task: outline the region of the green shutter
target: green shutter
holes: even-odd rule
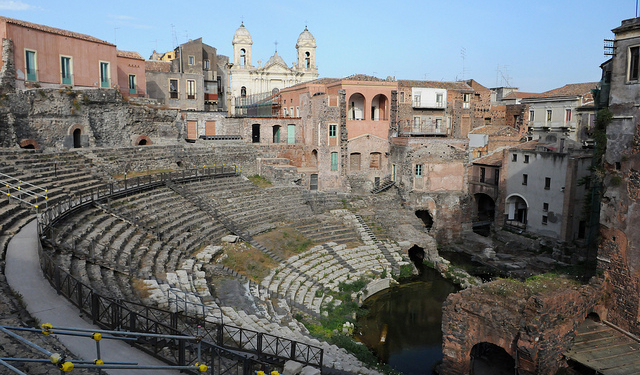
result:
[[[62,84],[69,85],[73,84],[72,83],[71,74],[71,59],[68,57],[61,57],[61,70]]]
[[[33,51],[26,51],[26,70],[27,80],[30,81],[37,81],[36,63],[36,59],[35,52]]]
[[[108,88],[110,87],[109,76],[109,63],[104,62],[100,62],[100,86],[103,88]]]
[[[294,144],[295,142],[295,125],[289,124],[287,128],[287,143],[290,144]]]

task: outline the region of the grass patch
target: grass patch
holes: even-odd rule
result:
[[[549,293],[563,289],[575,287],[581,284],[579,282],[564,275],[560,275],[555,273],[544,273],[546,274],[537,275],[530,277],[523,281],[512,279],[499,279],[489,283],[483,284],[480,288],[483,292],[496,295],[507,297],[521,298],[526,299],[534,295]]]
[[[277,255],[285,259],[304,252],[316,244],[312,241],[293,228],[284,226],[286,227],[279,227],[270,231],[255,236],[256,240],[271,250]]]
[[[263,177],[257,174],[251,176],[249,176],[248,179],[259,188],[264,188],[273,186],[273,185],[270,181]]]
[[[232,244],[227,244],[223,245],[224,254],[221,263],[226,266],[234,270],[248,278],[258,283],[260,282],[270,273],[271,269],[276,268],[278,264],[276,261],[270,258],[259,250],[244,242],[239,242]]]
[[[131,284],[133,289],[140,298],[143,299],[147,298],[150,296],[149,287],[142,281],[144,280],[138,279],[137,278],[132,280]]]
[[[137,177],[150,175],[164,173],[172,172],[175,170],[171,169],[155,169],[157,170],[135,171],[127,172],[127,179],[129,179]],[[124,179],[124,174],[115,174],[111,176],[115,179]]]

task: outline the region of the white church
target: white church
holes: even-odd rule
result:
[[[229,87],[231,94],[231,106],[237,98],[244,98],[259,94],[271,94],[276,93],[281,89],[318,78],[318,69],[315,64],[316,46],[315,39],[306,27],[299,37],[296,44],[297,56],[297,62],[290,67],[285,62],[276,52],[262,67],[258,61],[258,68],[252,65],[252,46],[253,42],[250,33],[242,23],[235,33],[232,41],[234,53],[232,63],[229,70]]]

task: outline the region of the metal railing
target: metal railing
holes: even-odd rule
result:
[[[6,189],[5,193],[9,200],[14,199],[31,206],[35,208],[37,214],[40,207],[39,199],[43,199],[45,205],[45,209],[48,208],[48,189],[27,182],[15,177],[0,172],[0,183]]]
[[[211,347],[202,350],[212,354],[212,368],[218,367],[221,374],[248,374],[247,369],[267,367],[265,359],[282,363],[287,360],[295,360],[311,366],[322,368],[323,352],[322,348],[269,334],[209,321],[197,316],[188,316],[175,312],[167,311],[131,302],[104,297],[57,266],[50,257],[40,251],[41,266],[46,277],[59,294],[64,296],[97,324],[106,329],[159,334],[182,334],[178,328],[201,327]],[[134,193],[155,188],[175,181],[184,182],[195,181],[201,178],[213,178],[239,174],[234,167],[223,167],[188,170],[137,177],[99,186],[84,193],[61,201],[39,215],[38,226],[40,238],[50,235],[49,242],[54,244],[53,225],[64,217],[87,208],[95,202],[119,198]],[[141,349],[160,358],[166,358],[179,365],[190,364],[188,360],[190,351],[183,345],[151,341],[147,343]],[[253,359],[227,350],[232,349],[257,355],[259,359]],[[172,354],[167,356],[167,350]]]

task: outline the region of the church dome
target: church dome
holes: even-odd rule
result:
[[[281,56],[277,55],[277,50],[274,55],[270,58],[264,66],[264,68],[267,68],[273,65],[279,64],[285,67],[287,67],[287,65]]]
[[[232,43],[235,44],[252,44],[252,40],[250,32],[245,28],[243,22],[241,25],[235,32]]]
[[[305,28],[305,29],[300,35],[298,39],[296,44],[296,48],[301,47],[316,47],[316,44],[315,39],[311,33],[310,33],[306,27]]]

